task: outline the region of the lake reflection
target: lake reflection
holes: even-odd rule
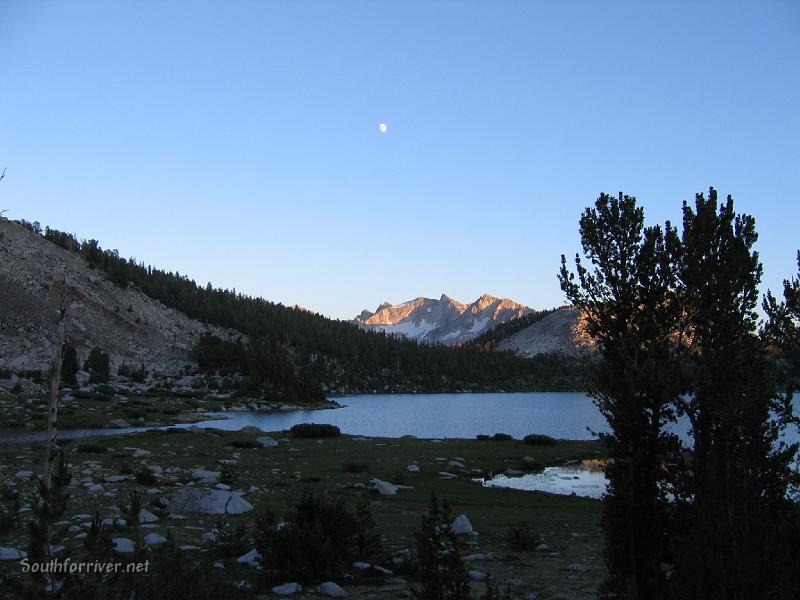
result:
[[[606,490],[608,482],[603,471],[597,470],[587,470],[578,464],[574,466],[550,467],[544,469],[542,473],[529,474],[519,477],[509,477],[505,475],[499,475],[482,483],[486,487],[501,487],[529,491],[539,491],[562,495],[574,495],[587,498],[600,499]]]

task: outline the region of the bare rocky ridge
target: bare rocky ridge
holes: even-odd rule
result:
[[[521,356],[528,357],[550,352],[556,352],[568,355],[575,355],[585,353],[592,349],[592,343],[583,328],[579,310],[568,307],[556,311],[539,321],[499,342],[496,347],[497,351],[512,351]]]
[[[387,302],[379,306],[374,313],[366,309],[353,320],[360,326],[369,329],[376,329],[426,343],[442,343],[448,345],[455,345],[473,338],[498,324],[533,312],[530,308],[505,298],[500,298],[485,294],[471,304],[463,304],[443,294],[439,300],[421,297],[398,305],[392,305]]]
[[[92,269],[82,258],[53,244],[16,222],[0,218],[0,367],[12,370],[45,370],[52,359],[56,317],[64,279],[66,275],[72,298],[68,311],[67,339],[76,347],[80,364],[96,346],[110,355],[113,373],[120,364],[164,374],[177,374],[193,363],[189,352],[203,333],[208,332],[224,338],[239,337],[238,333],[201,323],[150,298],[133,286],[123,290],[109,281],[101,271]]]

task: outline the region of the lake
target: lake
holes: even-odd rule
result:
[[[597,431],[605,431],[605,422],[589,398],[583,393],[537,392],[533,393],[471,393],[360,395],[337,397],[336,401],[346,407],[341,409],[272,413],[217,413],[231,418],[227,421],[216,421],[210,425],[226,429],[238,429],[247,425],[257,426],[266,431],[283,430],[299,423],[329,423],[337,426],[346,434],[380,437],[398,437],[412,435],[422,438],[474,438],[479,434],[507,433],[518,439],[530,433],[543,433],[557,438],[585,440],[594,438],[587,427]]]
[[[345,434],[379,437],[398,437],[412,435],[422,438],[474,438],[479,434],[507,433],[518,439],[530,433],[545,434],[559,439],[588,440],[594,438],[593,433],[607,431],[607,424],[587,394],[572,392],[527,392],[523,393],[468,393],[356,395],[335,398],[344,408],[307,411],[265,412],[234,412],[212,413],[226,419],[200,422],[196,426],[235,430],[251,425],[266,431],[285,430],[298,423],[328,423],[338,426]],[[146,427],[134,427],[126,429],[90,429],[62,431],[59,437],[72,438],[113,435],[143,431]],[[11,443],[46,439],[45,431],[8,433],[2,441]],[[687,441],[688,423],[683,419],[673,429]],[[796,430],[788,433],[785,439],[795,442],[799,437]],[[795,413],[799,400],[795,399]],[[177,425],[184,428],[192,425]]]

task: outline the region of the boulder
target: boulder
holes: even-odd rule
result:
[[[198,480],[201,483],[216,483],[218,479],[221,475],[221,472],[217,471],[211,471],[198,469],[193,471],[191,475],[192,479]]]
[[[291,595],[299,591],[301,587],[298,583],[294,582],[289,582],[272,588],[272,592],[278,595]]]
[[[466,514],[459,514],[454,520],[451,526],[453,534],[458,535],[471,535],[474,531],[472,526]]]
[[[243,564],[252,566],[256,566],[257,564],[262,558],[260,554],[255,548],[245,554],[237,558],[236,562],[239,564]]]
[[[340,598],[345,597],[349,594],[337,584],[334,582],[330,581],[328,582],[324,582],[317,587],[317,592],[333,598]]]
[[[416,464],[411,464],[406,467],[406,470],[409,472],[419,473],[420,469],[418,465]]]
[[[394,485],[388,482],[382,480],[376,479],[372,479],[370,482],[375,490],[381,495],[386,496],[392,496],[396,495],[398,488]]]
[[[32,477],[33,473],[33,471],[27,470],[20,470],[22,471],[18,471],[15,475],[15,478],[26,479],[28,479]]]
[[[200,488],[185,488],[178,493],[168,506],[168,511],[173,514],[193,513],[208,514],[241,514],[252,510],[253,506],[238,494],[224,490]]]
[[[588,566],[582,563],[573,563],[567,566],[568,571],[579,573],[584,573],[589,570]]]
[[[18,560],[26,557],[27,553],[23,551],[16,548],[8,547],[0,547],[0,561],[13,560]]]
[[[143,508],[138,512],[137,518],[139,523],[152,523],[158,521],[158,517],[154,514],[147,510]]]
[[[104,478],[104,482],[107,483],[116,483],[122,481],[128,480],[129,478],[128,476],[122,475],[114,475],[112,476],[108,476]]]
[[[145,535],[143,539],[146,544],[151,545],[155,545],[163,543],[167,541],[167,538],[154,532]]]
[[[278,442],[271,437],[267,436],[264,436],[256,438],[256,442],[257,442],[263,447],[278,447]]]
[[[483,572],[476,570],[468,570],[468,576],[474,581],[483,581],[487,579],[487,574]]]
[[[132,540],[125,538],[113,538],[112,541],[114,551],[121,553],[132,553],[134,550],[134,543]]]
[[[119,429],[123,428],[127,428],[132,427],[130,423],[122,419],[114,419],[105,424],[105,428]]]

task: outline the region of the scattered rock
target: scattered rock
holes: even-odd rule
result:
[[[348,596],[347,592],[334,582],[329,581],[321,584],[317,587],[317,591],[322,594],[326,595],[333,598],[340,598]]]
[[[372,479],[370,482],[375,490],[381,495],[386,496],[392,496],[396,495],[398,488],[394,485],[388,482],[382,480],[376,479]]]
[[[582,563],[573,563],[567,566],[567,570],[578,573],[584,573],[589,570],[588,566]]]
[[[259,552],[255,549],[251,549],[250,551],[243,555],[237,558],[236,562],[239,564],[243,564],[251,566],[256,566],[262,558]]]
[[[291,595],[299,591],[301,587],[298,583],[294,582],[290,582],[272,588],[272,592],[278,595]]]
[[[112,541],[114,551],[121,553],[132,553],[134,550],[134,543],[132,540],[125,538],[113,538]]]
[[[33,475],[33,471],[27,470],[20,470],[22,471],[18,471],[15,475],[15,478],[26,479],[30,479]]]
[[[192,479],[196,480],[200,483],[217,483],[218,478],[221,476],[221,472],[217,471],[211,471],[199,469],[193,471],[191,475]]]
[[[486,573],[476,570],[468,570],[468,576],[474,581],[485,581],[487,577]]]
[[[147,510],[142,508],[137,515],[137,519],[139,523],[153,523],[158,521],[158,517],[154,514]]]
[[[241,514],[252,510],[253,506],[238,494],[229,491],[203,488],[185,488],[177,494],[168,507],[169,512],[175,514],[191,513],[212,514]]]
[[[154,533],[147,534],[143,539],[146,544],[151,545],[155,545],[163,543],[167,541],[167,538],[163,536],[153,532]]]
[[[261,446],[266,448],[269,447],[278,447],[278,442],[270,436],[265,436],[256,438],[256,442],[258,442]]]
[[[16,548],[6,547],[0,547],[0,561],[13,560],[18,560],[26,557],[27,553],[23,551]]]
[[[130,423],[122,419],[114,419],[105,424],[105,428],[119,429],[123,428],[127,428],[132,427]]]
[[[466,514],[459,514],[454,520],[451,526],[453,534],[458,535],[471,535],[474,531],[472,526]]]
[[[545,543],[541,543],[535,547],[535,551],[549,551],[550,549],[549,545]]]
[[[416,464],[411,464],[406,467],[406,470],[409,472],[419,473],[420,469],[418,465]]]

